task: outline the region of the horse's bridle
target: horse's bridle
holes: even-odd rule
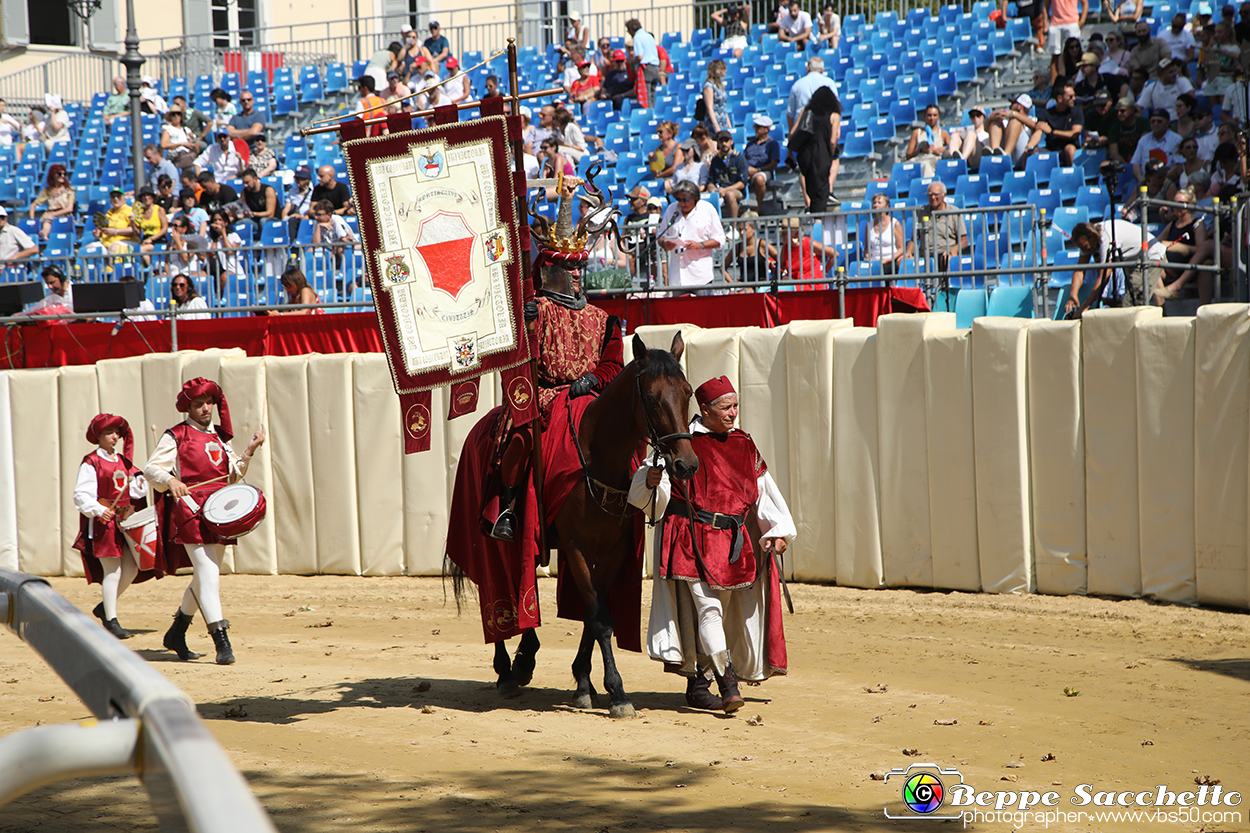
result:
[[[654,450],[653,460],[658,462],[662,452],[667,464],[671,464],[672,453],[671,449],[664,450],[664,445],[670,441],[681,440],[692,440],[693,434],[689,432],[676,432],[661,436],[655,427],[641,389],[641,374],[636,372],[635,382],[639,402],[643,413],[650,442]]]

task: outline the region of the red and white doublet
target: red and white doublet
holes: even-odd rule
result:
[[[157,511],[162,541],[166,546],[216,544],[234,544],[234,540],[221,540],[203,523],[202,519],[185,499],[174,499],[168,490],[169,481],[176,477],[189,487],[193,500],[200,506],[215,492],[245,476],[248,464],[234,452],[227,439],[219,434],[219,425],[205,429],[188,420],[167,430],[162,436],[143,472],[159,494]],[[216,478],[222,478],[202,486],[197,485]]]
[[[588,303],[578,310],[560,300],[566,297],[540,292],[537,299],[538,315],[536,330],[539,344],[536,382],[539,388],[539,404],[545,418],[549,415],[550,404],[558,392],[588,373],[592,373],[598,378],[600,391],[623,369],[623,344],[618,319]]]
[[[781,612],[781,589],[777,563],[767,556],[762,563],[744,523],[746,514],[754,507],[761,538],[782,538],[792,543],[797,531],[784,499],[749,434],[735,428],[724,434],[711,433],[698,417],[691,423],[692,444],[700,462],[696,476],[674,489],[666,471],[654,491],[645,486],[651,458],[637,470],[631,484],[629,502],[661,520],[655,532],[652,608],[648,631],[648,655],[665,664],[665,670],[693,676],[696,666],[714,665],[720,671],[730,659],[739,680],[760,681],[787,671],[786,647]],[[722,602],[723,636],[703,632],[698,611],[705,600],[718,597]],[[725,644],[726,657],[705,650],[708,644]],[[696,509],[693,526],[687,510]]]
[[[102,576],[101,566],[94,560],[104,558],[122,558],[126,553],[129,539],[118,523],[117,515],[107,522],[100,518],[110,506],[116,512],[122,512],[128,507],[142,508],[146,505],[147,483],[135,465],[121,453],[109,453],[100,447],[83,457],[78,473],[73,496],[76,509],[81,513],[79,534],[73,545],[81,554],[89,583],[98,583]],[[148,577],[141,574],[139,580]]]

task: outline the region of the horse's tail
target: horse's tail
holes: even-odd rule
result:
[[[467,574],[445,554],[444,558],[442,576],[444,583],[444,597],[446,601],[446,581],[449,577],[452,582],[452,590],[456,605],[458,615],[462,613],[462,607],[467,597],[467,587],[469,583]]]

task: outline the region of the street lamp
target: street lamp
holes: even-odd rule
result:
[[[133,161],[136,193],[146,184],[146,172],[144,166],[140,102],[142,82],[141,68],[145,61],[139,51],[139,41],[136,30],[133,0],[126,0],[127,26],[124,41],[125,51],[120,61],[126,69],[126,78],[129,95]],[[66,0],[69,6],[85,23],[101,6],[102,0]]]

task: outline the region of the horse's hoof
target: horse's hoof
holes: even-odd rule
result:
[[[573,707],[580,709],[588,709],[592,708],[592,702],[590,694],[582,694],[575,696],[572,703]]]
[[[518,697],[521,693],[520,688],[516,681],[512,680],[502,681],[497,681],[497,690],[502,697],[510,699]]]
[[[532,680],[533,674],[536,664],[536,659],[533,655],[525,654],[518,654],[514,660],[512,666],[512,673],[514,678],[519,686],[527,686]]]
[[[614,719],[624,719],[635,718],[637,715],[635,709],[632,704],[627,702],[622,704],[615,704],[609,707],[609,716]]]

